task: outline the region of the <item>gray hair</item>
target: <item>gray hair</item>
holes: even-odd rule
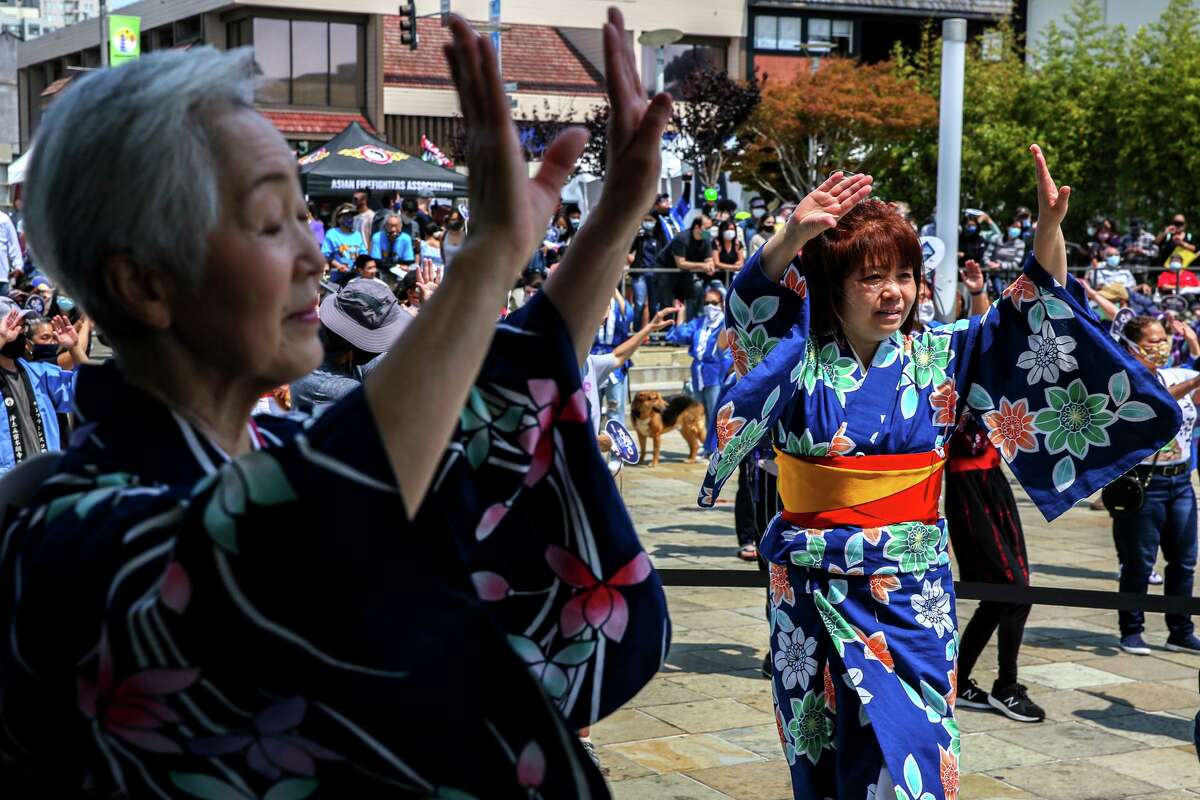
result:
[[[60,285],[110,334],[134,333],[140,328],[108,293],[102,267],[106,257],[123,254],[140,267],[158,269],[185,287],[198,284],[206,254],[206,239],[219,220],[218,154],[209,124],[216,108],[252,107],[255,79],[251,48],[225,52],[203,47],[186,51],[164,50],[120,67],[93,71],[67,89],[46,111],[34,141],[25,194],[26,231],[40,266]]]
[[[382,226],[386,228],[388,222],[395,218],[403,227],[403,220],[399,214],[393,211],[388,212],[383,221]]]

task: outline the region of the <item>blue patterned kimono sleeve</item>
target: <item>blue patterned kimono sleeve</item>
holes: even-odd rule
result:
[[[472,390],[431,495],[417,520],[423,530],[451,532],[474,588],[518,655],[573,728],[584,727],[616,710],[635,695],[658,672],[669,646],[670,630],[664,593],[596,443],[581,385],[581,369],[564,321],[546,295],[539,294],[499,325],[491,351]]]
[[[1182,424],[1179,406],[1153,376],[1118,345],[1091,312],[1079,282],[1072,278],[1069,287],[1060,286],[1029,254],[1023,272],[984,315],[950,326],[954,381],[958,384],[956,406],[968,405],[983,422],[992,441],[1046,519],[1052,520],[1141,461],[1174,435]]]
[[[773,282],[761,271],[761,247],[746,262],[735,278],[727,299],[726,324],[731,335],[730,350],[738,380],[719,400],[716,418],[717,450],[711,459],[698,498],[700,507],[713,507],[722,487],[741,462],[771,430],[796,393],[806,353],[809,312],[806,280],[795,261],[789,265],[781,281]]]

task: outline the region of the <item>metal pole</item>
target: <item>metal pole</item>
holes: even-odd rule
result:
[[[656,49],[656,86],[655,90],[656,94],[660,94],[664,91],[665,71],[665,45],[659,45]]]
[[[109,65],[108,40],[108,25],[107,0],[99,0],[99,14],[98,16],[100,28],[100,61],[101,67],[106,67]]]
[[[818,185],[818,173],[816,161],[817,157],[817,143],[815,134],[810,133],[808,137],[809,184],[808,189],[810,192],[816,189]],[[813,54],[811,57],[811,72],[814,77],[818,74],[821,57],[820,54]]]
[[[946,245],[946,255],[936,270],[933,288],[936,316],[942,322],[954,321],[958,270],[957,254],[960,201],[963,91],[967,24],[965,19],[953,18],[944,20],[940,107],[937,187],[936,234]]]

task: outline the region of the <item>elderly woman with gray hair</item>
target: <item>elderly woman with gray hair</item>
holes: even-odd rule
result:
[[[362,386],[307,426],[249,415],[260,393],[305,374],[319,363],[317,292],[323,264],[307,223],[294,159],[281,136],[253,108],[250,53],[165,52],[79,80],[44,116],[27,184],[28,231],[45,267],[101,325],[115,345],[116,364],[81,369],[77,386],[78,436],[40,488],[10,517],[0,544],[0,781],[7,797],[101,796],[234,798],[497,797],[607,797],[605,783],[572,732],[619,708],[656,672],[670,640],[664,596],[591,436],[579,372],[644,208],[652,199],[669,98],[646,101],[618,11],[603,28],[610,103],[608,178],[620,191],[604,195],[545,291],[497,327],[494,316],[541,234],[586,134],[568,129],[549,148],[538,176],[528,178],[490,44],[456,17],[448,58],[467,126],[473,227],[451,274]]]

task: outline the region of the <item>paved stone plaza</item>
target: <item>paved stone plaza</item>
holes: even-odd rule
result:
[[[960,710],[962,732],[962,799],[1019,798],[1065,800],[1181,800],[1200,797],[1200,763],[1192,746],[1192,719],[1200,705],[1197,679],[1200,657],[1158,650],[1166,635],[1161,615],[1148,615],[1146,640],[1157,649],[1151,657],[1128,656],[1117,650],[1117,612],[1035,606],[1031,614],[1020,659],[1020,679],[1049,716],[1044,724],[1018,724],[992,712]],[[675,634],[667,663],[660,675],[624,708],[594,727],[593,732],[617,800],[717,798],[768,800],[791,798],[788,774],[773,721],[769,683],[758,671],[767,646],[763,590],[679,587],[667,589]],[[722,495],[729,500],[706,512],[693,503],[704,466],[683,464],[682,439],[673,432],[664,438],[664,459],[658,468],[634,467],[623,470],[623,493],[647,550],[659,568],[756,569],[734,558],[733,481]],[[1075,508],[1050,527],[1022,495],[1018,495],[1037,585],[1114,591],[1116,565],[1107,513]],[[985,690],[994,679],[995,649],[987,648],[974,676]],[[974,603],[959,603],[960,620],[969,619]]]

